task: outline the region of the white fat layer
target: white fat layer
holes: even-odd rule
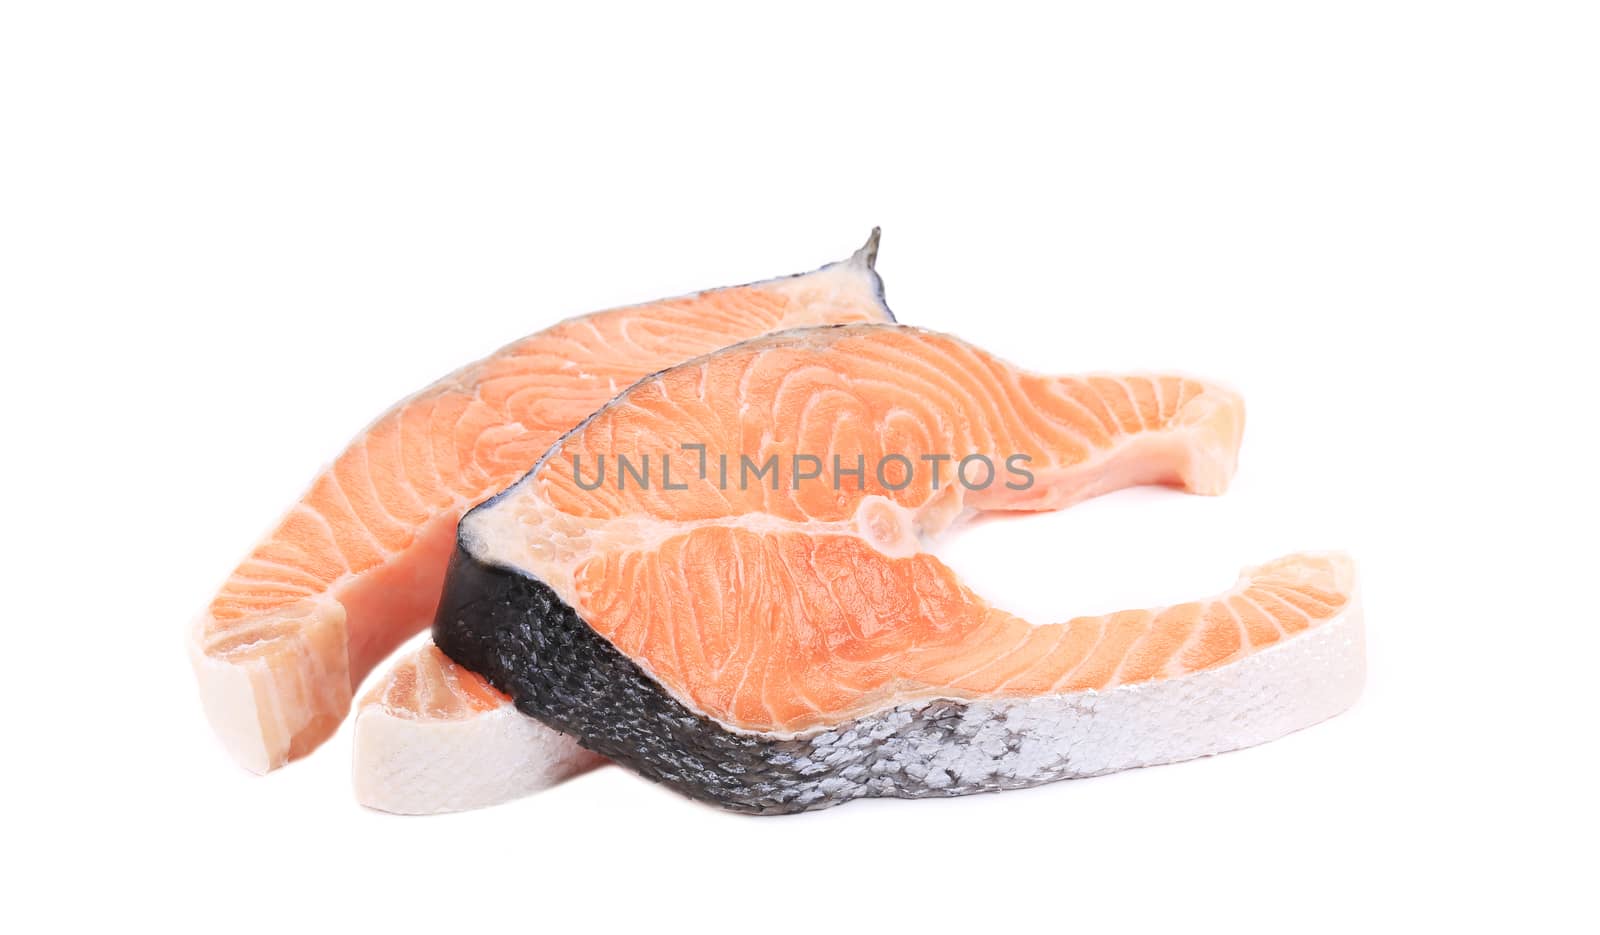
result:
[[[189,645],[191,663],[197,678],[206,716],[224,747],[237,763],[253,773],[265,774],[287,760],[286,732],[277,720],[269,717],[257,700],[255,681],[261,678],[263,666],[258,660],[242,666],[205,654],[202,639],[192,636]]]
[[[190,657],[206,716],[226,750],[246,769],[262,775],[287,763],[298,737],[315,733],[327,718],[342,715],[349,707],[351,696],[345,611],[336,600],[317,601],[311,615],[301,618],[298,630],[275,642],[275,652],[241,659],[214,655],[210,652],[209,618],[203,616],[191,628],[188,642]]]
[[[947,745],[926,764],[931,771],[941,769],[957,780],[968,780],[983,772],[1004,781],[1030,782],[1082,777],[1197,758],[1260,744],[1323,721],[1351,707],[1366,680],[1364,624],[1358,598],[1332,620],[1227,665],[1174,678],[1121,686],[1109,690],[971,702],[963,719],[979,726],[967,743]],[[1021,737],[1015,748],[997,756],[993,743],[1002,737]]]
[[[467,719],[421,720],[394,717],[377,704],[364,707],[356,720],[353,773],[357,800],[367,807],[399,814],[432,814],[478,808],[513,800],[556,784],[601,762],[601,758],[579,746],[575,741],[506,704]]]

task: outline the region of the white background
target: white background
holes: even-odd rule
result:
[[[535,10],[532,5],[22,3],[0,12],[0,318],[3,322],[6,625],[3,924],[149,921],[188,929],[570,931],[623,921],[641,931],[708,930],[1296,930],[1397,924],[1595,925],[1596,443],[1595,365],[1600,291],[1600,37],[1593,7],[1534,3],[1114,4],[1088,8],[838,6]],[[1230,382],[1246,395],[1251,417],[1235,489],[1220,500],[1130,491],[1061,514],[978,527],[944,553],[986,595],[1041,620],[1198,597],[1227,587],[1238,567],[1300,548],[1348,548],[1361,563],[1370,633],[1370,687],[1353,711],[1281,742],[1204,761],[961,801],[863,803],[783,820],[726,816],[609,767],[537,797],[479,813],[410,820],[362,810],[349,791],[349,726],[310,759],[262,779],[234,767],[204,725],[182,646],[186,627],[236,561],[324,462],[377,411],[461,363],[570,314],[809,268],[851,252],[874,224],[885,228],[880,269],[901,320],[950,331],[1035,370],[1177,369]]]

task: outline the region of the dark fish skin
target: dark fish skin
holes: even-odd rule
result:
[[[582,745],[696,799],[746,813],[779,813],[800,810],[797,786],[809,779],[773,761],[779,747],[795,746],[738,735],[686,709],[588,625],[545,584],[521,572],[481,563],[459,544],[448,571],[433,634],[439,648],[457,662],[477,672],[514,700],[519,710],[577,739]]]
[[[458,663],[482,675],[526,714],[576,739],[583,746],[695,799],[748,814],[784,814],[824,808],[868,796],[940,797],[1038,785],[1066,774],[1016,774],[999,768],[971,781],[930,766],[933,754],[954,744],[966,747],[977,730],[976,709],[950,700],[894,708],[814,735],[782,740],[735,732],[684,707],[581,618],[544,583],[522,571],[480,561],[458,539],[433,630],[436,645]],[[997,765],[1014,756],[1023,736],[1012,734],[988,752]]]

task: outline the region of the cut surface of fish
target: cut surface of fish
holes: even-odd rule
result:
[[[587,315],[561,322],[443,378],[382,415],[344,450],[228,579],[191,632],[190,652],[208,718],[234,759],[255,772],[266,772],[311,751],[331,735],[348,712],[355,687],[379,662],[432,621],[459,518],[467,509],[521,477],[554,440],[634,381],[678,362],[763,333],[810,325],[892,321],[873,265],[878,233],[850,259],[804,274]]]
[[[920,797],[1005,789],[1206,755],[1262,742],[1328,717],[1351,704],[1361,685],[1364,654],[1352,563],[1340,554],[1300,554],[1246,570],[1232,590],[1204,601],[1036,625],[999,610],[964,586],[925,546],[964,517],[983,511],[1049,510],[1132,484],[1169,484],[1202,494],[1222,493],[1233,473],[1245,413],[1236,394],[1200,380],[1163,376],[1048,377],[1022,372],[955,338],[907,327],[855,325],[789,331],[725,349],[643,380],[556,443],[525,479],[464,517],[433,632],[437,646],[541,721],[599,753],[696,798],[748,813],[789,813],[871,796]],[[710,463],[652,483],[600,469],[621,456],[682,455],[687,442]],[[780,469],[751,483],[728,483],[717,465],[723,453]],[[813,476],[814,459],[846,468],[846,477]],[[946,469],[942,486],[928,476],[935,461]]]

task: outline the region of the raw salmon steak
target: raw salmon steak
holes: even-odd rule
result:
[[[463,518],[433,633],[438,648],[546,724],[646,776],[723,807],[753,813],[801,812],[866,796],[940,796],[1012,788],[1207,755],[1262,742],[1329,717],[1353,703],[1364,676],[1362,633],[1351,562],[1338,554],[1297,554],[1247,570],[1229,591],[1203,601],[1035,625],[987,604],[926,549],[939,534],[978,512],[1051,510],[1130,484],[1169,484],[1207,495],[1223,492],[1234,470],[1245,414],[1236,394],[1207,382],[1172,376],[1051,377],[1026,373],[949,336],[889,324],[800,329],[724,349],[640,381],[555,444],[524,479]]]
[[[432,621],[459,518],[468,508],[517,480],[558,437],[639,378],[714,349],[769,332],[809,325],[891,321],[873,265],[878,233],[852,257],[814,272],[572,318],[503,349],[442,379],[384,413],[344,450],[233,573],[192,631],[191,654],[208,717],[231,754],[249,769],[262,773],[305,754],[329,737],[349,710],[354,687],[386,656]],[[449,728],[463,700],[429,696],[416,714]],[[392,748],[404,731],[375,733],[369,753],[385,763],[405,754]],[[443,680],[441,691],[457,691],[461,680]]]

